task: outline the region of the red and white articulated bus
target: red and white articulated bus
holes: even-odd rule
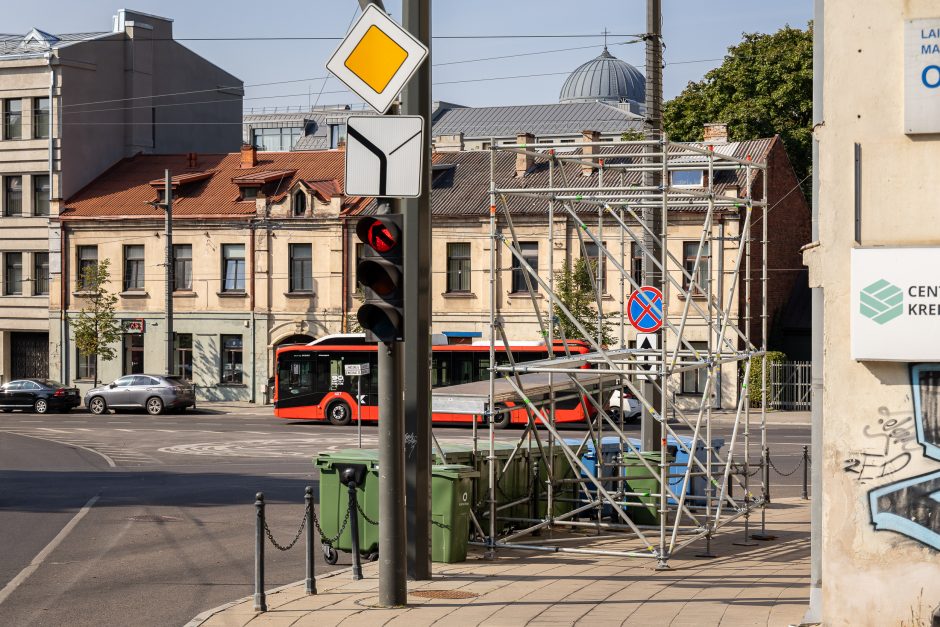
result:
[[[338,334],[324,337],[308,344],[283,346],[277,350],[274,401],[274,415],[281,418],[307,420],[327,420],[335,425],[346,425],[355,421],[357,414],[357,384],[361,386],[361,421],[378,421],[377,394],[378,388],[376,343],[366,343],[362,334]],[[431,386],[437,388],[489,380],[489,344],[440,344],[432,342]],[[586,408],[590,416],[597,412],[590,403],[583,403],[576,396],[568,395],[556,402],[555,422],[584,422]],[[542,342],[509,343],[513,358],[517,363],[548,358],[547,346]],[[499,415],[497,427],[527,423],[528,417],[525,408],[519,403],[506,402],[506,406],[519,408]],[[467,423],[483,417],[435,412],[432,420],[437,423]],[[361,382],[345,375],[345,365],[370,363],[370,374],[362,376]],[[568,351],[573,354],[586,354],[590,350],[586,342],[568,341]],[[497,349],[497,365],[510,363],[505,349],[501,344]],[[561,342],[555,342],[555,354],[563,354],[564,348]]]

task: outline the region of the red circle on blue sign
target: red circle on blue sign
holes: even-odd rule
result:
[[[627,304],[627,316],[632,326],[639,332],[649,333],[657,331],[663,326],[663,294],[659,289],[649,286],[642,286],[631,294]]]

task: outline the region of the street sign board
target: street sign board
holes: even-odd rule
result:
[[[663,294],[659,289],[649,286],[642,286],[631,294],[627,306],[628,320],[635,329],[642,333],[652,333],[660,329],[663,323]]]
[[[347,376],[361,376],[370,374],[370,363],[363,363],[361,364],[348,364],[344,365],[344,374]]]
[[[636,340],[636,347],[641,350],[648,351],[653,351],[659,348],[658,343],[658,334],[654,333],[638,333]],[[656,355],[648,354],[650,355],[636,355],[638,369],[651,371],[655,368],[651,362],[656,361]],[[654,378],[650,375],[642,375],[637,375],[637,379],[642,380],[650,380]]]
[[[329,71],[376,110],[380,113],[385,113],[402,89],[428,55],[428,49],[375,5],[370,4],[333,54],[326,66]]]
[[[940,133],[940,18],[929,18],[906,21],[904,41],[904,116],[905,134]]]
[[[347,140],[345,170],[345,195],[350,196],[383,197],[416,197],[420,196],[424,151],[424,125],[421,116],[354,116],[347,119]]]

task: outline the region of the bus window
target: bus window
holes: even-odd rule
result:
[[[431,384],[432,388],[437,387],[447,386],[451,385],[450,367],[451,363],[451,353],[447,352],[440,351],[432,353]]]
[[[490,363],[489,354],[475,354],[476,374],[476,381],[481,381],[488,380],[490,375],[489,373]]]
[[[313,393],[314,378],[313,373],[313,363],[308,359],[285,359],[280,360],[278,374],[278,398],[283,400]]]
[[[372,351],[368,353],[368,362],[370,365],[370,374],[365,376],[363,382],[363,386],[364,393],[368,395],[365,404],[377,404],[378,394],[378,355],[377,351]]]
[[[474,378],[473,356],[470,352],[456,351],[452,355],[452,385],[456,385],[473,382]]]
[[[343,365],[343,353],[333,353],[331,354],[317,354],[317,368],[316,377],[318,390],[323,390],[336,391],[344,387],[345,379]]]

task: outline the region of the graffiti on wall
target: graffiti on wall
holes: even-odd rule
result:
[[[879,417],[876,424],[865,424],[863,434],[869,444],[865,450],[855,452],[843,461],[843,471],[854,474],[857,481],[863,484],[890,476],[906,468],[913,458],[913,454],[919,454],[920,448],[916,440],[914,417],[910,412],[891,412],[887,407],[881,406],[878,410]]]
[[[876,530],[887,530],[902,534],[936,550],[940,550],[940,470],[916,476],[902,479],[873,489],[868,493],[872,524]],[[911,379],[913,394],[913,413],[914,443],[923,449],[923,455],[933,460],[940,461],[940,364],[919,364],[911,367]],[[886,456],[890,453],[895,455],[881,467],[883,477],[897,473],[910,463],[913,450],[907,448],[911,440],[908,436],[907,421],[887,424],[895,419],[884,414],[880,422],[883,431],[889,435],[885,440]],[[896,433],[898,438],[889,434]]]

